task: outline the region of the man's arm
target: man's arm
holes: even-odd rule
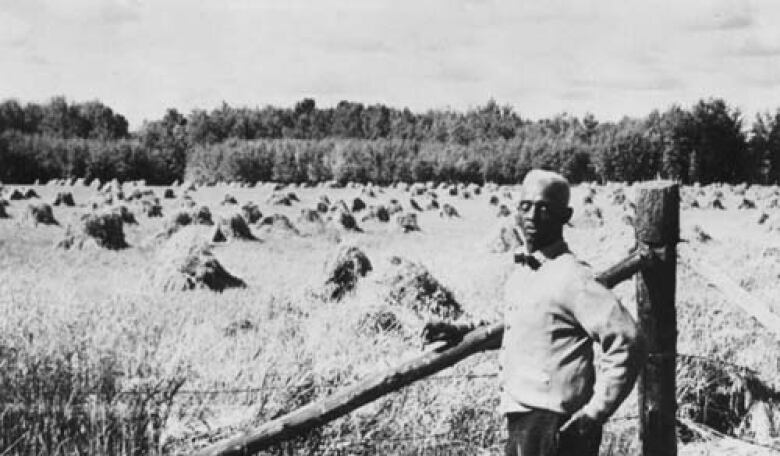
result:
[[[582,414],[602,423],[610,417],[629,394],[645,359],[645,347],[644,340],[634,320],[612,292],[589,277],[581,283],[573,301],[572,310],[575,317],[590,337],[600,344],[603,354],[594,389],[594,394],[591,399],[581,410]]]

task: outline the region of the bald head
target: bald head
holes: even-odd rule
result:
[[[533,170],[528,173],[523,181],[518,212],[520,225],[529,252],[541,249],[562,239],[563,225],[568,222],[573,212],[569,206],[570,190],[568,181],[561,175],[553,172],[541,170]]]
[[[525,197],[538,197],[543,196],[543,198],[554,205],[556,209],[562,210],[568,208],[570,197],[570,186],[568,180],[561,175],[557,173],[550,171],[535,169],[528,172],[525,177],[522,184],[522,194],[521,199],[525,199]]]

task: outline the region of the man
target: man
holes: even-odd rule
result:
[[[611,291],[595,281],[589,268],[573,256],[563,238],[563,227],[571,218],[572,210],[569,206],[570,190],[567,180],[555,172],[531,170],[523,181],[519,207],[519,222],[528,253],[515,257],[523,263],[508,280],[506,290],[505,329],[500,357],[501,411],[507,416],[508,436],[506,454],[512,456],[532,456],[597,455],[602,435],[602,425],[629,394],[644,359],[643,344],[633,319]],[[439,322],[427,324],[422,334],[425,342],[444,341],[455,343],[475,326]],[[593,342],[600,344],[603,354],[598,378],[595,372]]]

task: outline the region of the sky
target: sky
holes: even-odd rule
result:
[[[748,116],[780,107],[780,2],[773,0],[575,0],[348,0],[23,0],[0,0],[0,99],[41,102],[60,94],[72,101],[100,100],[128,118],[132,129],[161,117],[170,106],[187,113],[196,108],[213,109],[225,102],[234,106],[291,106],[303,97],[313,97],[320,107],[333,106],[341,100],[386,104],[419,112],[432,108],[469,109],[494,99],[501,105],[511,105],[522,117],[536,119],[566,112],[579,116],[589,111],[602,121],[642,115],[677,103],[687,107],[702,98],[721,97]]]

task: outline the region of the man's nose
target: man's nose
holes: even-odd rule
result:
[[[535,204],[532,204],[526,212],[525,217],[528,220],[533,221],[537,221],[537,218],[538,212]]]

